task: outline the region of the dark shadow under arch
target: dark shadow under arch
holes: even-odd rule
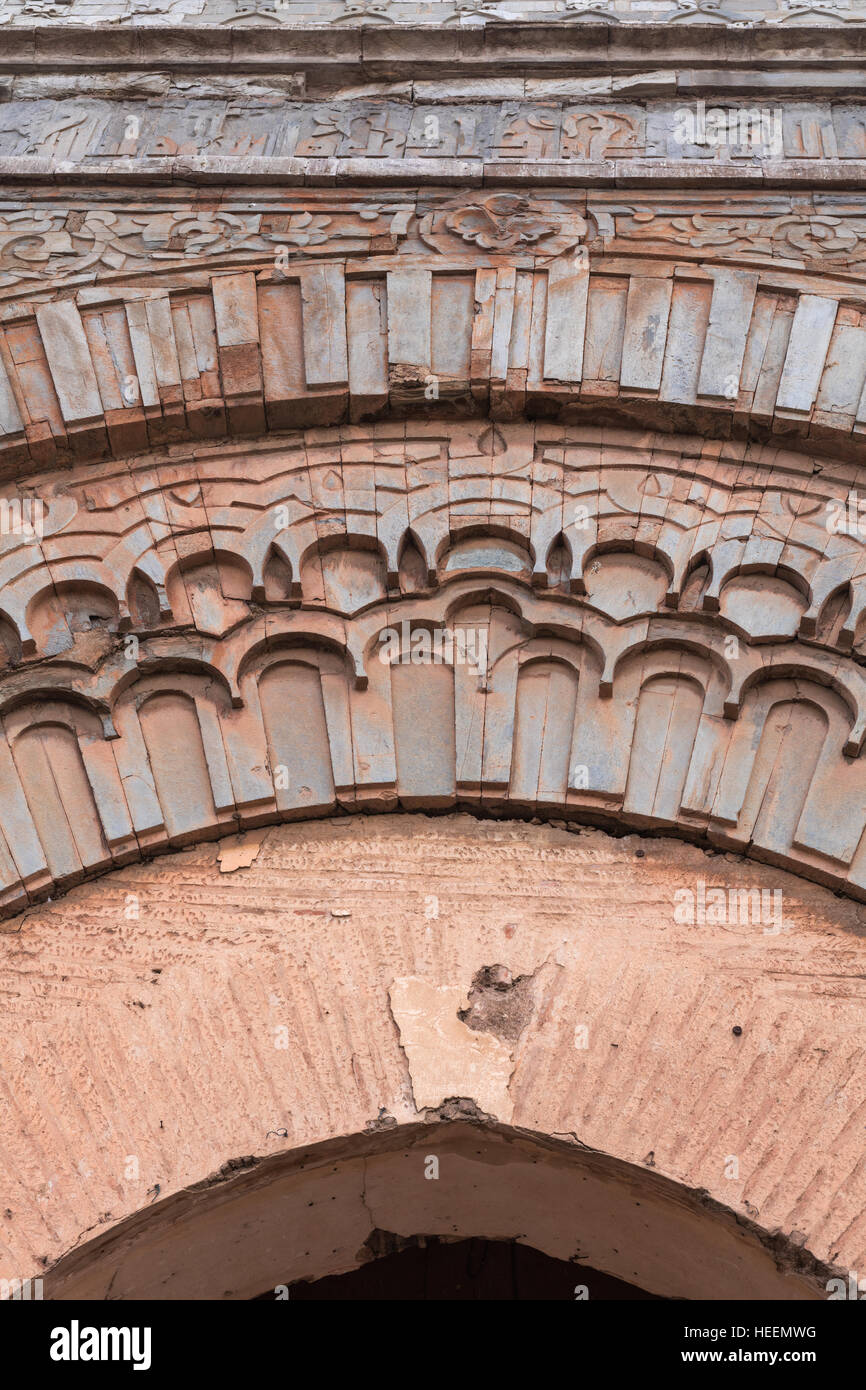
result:
[[[440,1237],[417,1236],[408,1241],[384,1231],[373,1233],[370,1244],[382,1252],[356,1270],[316,1280],[299,1282],[279,1290],[278,1297],[304,1301],[655,1301],[658,1296],[597,1270],[552,1257],[519,1242],[477,1239],[446,1240]],[[274,1290],[267,1290],[257,1301],[274,1301]]]

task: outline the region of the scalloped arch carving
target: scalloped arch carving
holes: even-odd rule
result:
[[[45,492],[63,486],[64,524],[43,539],[39,561],[25,538],[6,546],[0,565],[7,622],[21,646],[20,660],[0,678],[0,707],[9,744],[1,746],[0,862],[5,913],[128,858],[269,822],[357,810],[471,807],[488,815],[516,812],[670,831],[774,862],[866,898],[866,672],[852,641],[866,606],[866,547],[857,535],[838,538],[823,522],[828,503],[862,481],[854,465],[838,463],[815,475],[809,457],[767,449],[553,424],[414,423],[298,433],[277,452],[268,441],[175,458],[170,472],[147,460],[132,461],[121,483],[110,465],[38,479]],[[44,724],[47,696],[72,732],[59,735],[63,768],[78,746],[77,772],[55,783],[56,817],[43,814],[43,773],[15,750],[25,728]],[[108,615],[97,632],[76,632],[46,661],[41,604],[95,593]],[[84,777],[94,826],[73,851],[64,839]],[[121,498],[121,507],[75,505],[86,498]],[[466,570],[444,563],[453,554],[467,558]],[[139,584],[148,602],[129,601]]]

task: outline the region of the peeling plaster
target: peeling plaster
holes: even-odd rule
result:
[[[436,986],[415,976],[394,980],[389,992],[392,1012],[408,1062],[414,1097],[418,1110],[435,1109],[455,1095],[470,1095],[480,1109],[504,1122],[510,1121],[514,1104],[508,1090],[515,1063],[513,1050],[492,1033],[478,1032],[466,1026],[458,1015],[471,1007],[466,991],[458,986]]]
[[[267,831],[252,831],[240,837],[235,841],[223,843],[218,854],[220,873],[231,873],[241,868],[247,868],[255,861],[261,849],[267,834]]]

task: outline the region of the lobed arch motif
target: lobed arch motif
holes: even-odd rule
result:
[[[301,599],[303,567],[315,573],[322,555],[335,549],[379,551],[386,565],[388,586],[396,586],[407,541],[420,556],[419,580],[439,569],[460,536],[500,537],[525,549],[537,588],[549,587],[551,555],[561,551],[570,562],[568,587],[585,593],[587,569],[603,554],[634,551],[663,567],[667,582],[666,607],[684,606],[715,610],[734,581],[743,589],[757,575],[789,584],[806,607],[787,626],[807,637],[835,625],[840,644],[853,640],[864,615],[865,576],[863,540],[857,527],[837,527],[835,520],[859,478],[856,466],[773,448],[656,435],[594,427],[516,424],[495,431],[454,421],[291,434],[283,441],[173,455],[170,469],[161,456],[132,460],[121,473],[111,467],[35,475],[47,516],[43,535],[6,534],[0,564],[6,615],[30,655],[38,649],[27,616],[47,596],[77,585],[114,592],[122,627],[130,624],[129,587],[139,584],[167,616],[166,585],[174,583],[180,609],[186,607],[178,576],[199,564],[238,569],[211,582],[228,598],[258,602],[267,599],[266,569],[281,566],[284,594]]]
[[[3,911],[8,914],[116,863],[275,821],[375,810],[472,808],[479,814],[547,815],[690,837],[778,863],[858,897],[866,897],[866,674],[857,635],[866,610],[866,553],[860,537],[827,529],[828,506],[858,484],[857,468],[772,449],[581,426],[412,422],[315,431],[200,454],[90,466],[24,480],[49,500],[44,536],[7,538],[0,566],[11,656],[0,680]]]

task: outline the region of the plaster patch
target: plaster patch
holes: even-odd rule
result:
[[[230,873],[242,868],[247,868],[254,862],[260,851],[266,837],[266,831],[252,831],[232,842],[227,842],[222,845],[218,854],[220,873]]]
[[[417,1110],[435,1109],[451,1096],[472,1097],[480,1109],[506,1122],[511,1119],[513,1106],[508,1087],[514,1067],[513,1053],[497,1036],[469,1029],[457,1014],[470,1008],[466,992],[456,986],[434,985],[415,976],[394,980],[389,992],[392,1012],[407,1058]]]

